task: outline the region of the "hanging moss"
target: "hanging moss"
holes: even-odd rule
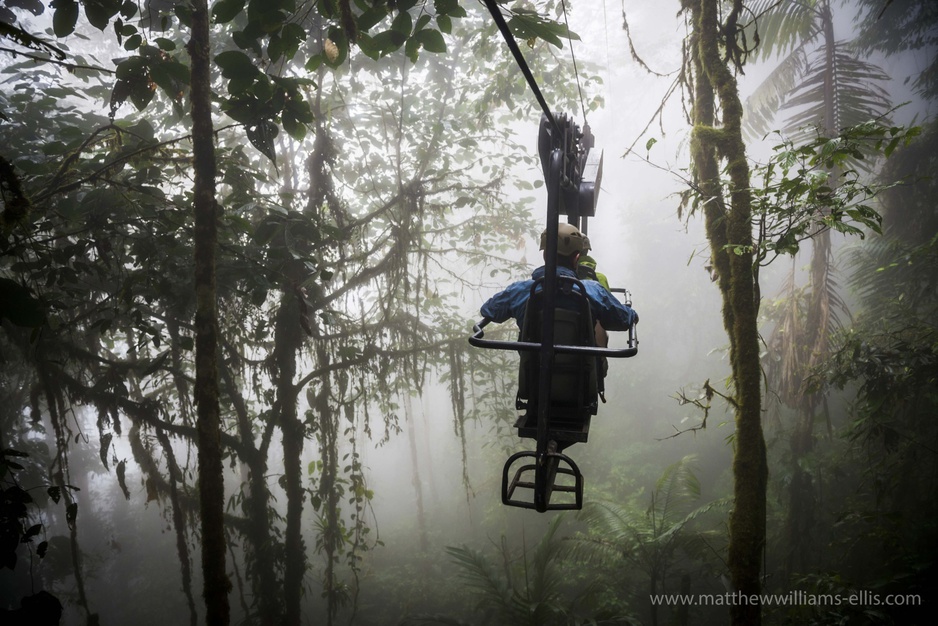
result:
[[[175,457],[169,438],[162,429],[157,429],[156,434],[166,458],[169,477],[170,493],[170,500],[173,524],[176,536],[177,553],[180,563],[183,588],[189,610],[191,626],[196,626],[198,622],[198,617],[192,592],[191,562],[186,537],[186,518],[181,505],[178,492],[178,485],[182,478],[182,474]]]

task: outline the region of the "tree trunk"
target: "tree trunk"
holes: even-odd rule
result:
[[[729,338],[735,409],[734,505],[729,522],[730,539],[728,565],[738,601],[731,608],[732,624],[751,626],[761,623],[761,612],[757,596],[761,591],[760,573],[765,535],[765,515],[767,472],[766,454],[761,421],[761,372],[757,323],[758,293],[754,271],[749,171],[740,129],[742,110],[735,78],[727,65],[730,59],[735,59],[735,21],[742,8],[740,0],[735,0],[725,26],[718,23],[718,0],[686,0],[692,13],[694,33],[690,48],[696,81],[694,98],[692,148],[695,173],[702,197],[708,238],[723,300],[723,320]],[[726,163],[731,189],[728,197],[723,196],[720,179],[720,160]],[[722,114],[722,128],[716,128],[716,97]],[[730,48],[724,58],[720,52],[721,44]],[[730,39],[722,38],[728,31]]]
[[[803,468],[802,460],[813,451],[815,424],[819,408],[824,406],[824,392],[810,389],[806,381],[814,368],[829,356],[829,332],[833,315],[831,237],[829,228],[819,227],[811,236],[813,250],[810,265],[810,292],[805,320],[801,332],[791,333],[788,340],[796,343],[792,353],[802,357],[797,364],[799,386],[789,398],[789,403],[798,411],[790,442],[791,457],[790,462],[789,504],[785,532],[788,542],[788,557],[785,564],[786,579],[790,582],[795,573],[808,571],[811,567],[812,556],[817,553],[812,531],[815,526],[816,489],[812,475]],[[833,19],[829,2],[824,2],[819,7],[825,53],[823,130],[826,137],[836,137],[838,130],[835,93],[835,78],[837,70],[835,59],[836,44]],[[838,171],[830,171],[830,180],[839,180]]]
[[[343,530],[341,527],[339,490],[337,485],[339,473],[338,444],[339,415],[333,412],[330,403],[332,390],[330,374],[326,373],[322,376],[320,389],[314,394],[308,393],[311,405],[318,415],[318,434],[322,464],[318,494],[322,509],[321,520],[322,533],[320,539],[322,552],[325,558],[325,564],[323,574],[323,595],[327,601],[327,626],[334,624],[340,602],[340,588],[336,574],[335,567],[339,560],[339,551],[341,547]],[[317,365],[321,368],[328,370],[331,362],[328,340],[322,337],[320,328],[316,325],[314,332]]]
[[[294,381],[296,369],[296,357],[302,343],[300,312],[302,294],[294,280],[302,273],[295,269],[288,276],[276,321],[274,357],[277,364],[277,405],[284,457],[284,475],[287,504],[285,537],[284,602],[284,623],[288,626],[299,626],[301,622],[302,585],[306,566],[305,547],[302,535],[302,515],[304,496],[302,481],[301,458],[305,436],[303,425],[298,418],[296,393]]]
[[[411,398],[407,390],[404,390],[405,426],[408,432],[408,438],[412,468],[412,484],[415,490],[416,504],[416,517],[421,553],[427,554],[429,548],[423,494],[423,486],[419,464],[419,457],[416,436],[416,429]]]
[[[248,412],[248,408],[238,387],[238,382],[227,363],[222,362],[222,378],[226,386],[228,400],[234,409],[238,419],[238,429],[241,440],[248,452],[242,454],[241,459],[248,467],[247,488],[243,508],[247,523],[245,532],[248,542],[245,546],[246,558],[251,565],[247,570],[262,624],[280,624],[283,604],[282,585],[275,571],[276,550],[271,531],[272,524],[269,507],[270,493],[267,483],[267,473],[268,437],[263,437],[259,449],[253,446],[253,424]],[[275,420],[276,416],[269,416],[267,420]],[[266,432],[270,425],[265,425]]]
[[[196,378],[194,398],[197,409],[199,485],[202,537],[203,596],[206,603],[206,623],[210,626],[227,626],[230,619],[228,596],[230,582],[226,573],[226,545],[223,522],[224,504],[224,487],[220,435],[221,427],[217,362],[218,329],[216,303],[215,258],[217,243],[217,206],[215,198],[215,161],[211,112],[210,58],[208,5],[206,0],[194,0],[192,7],[192,32],[187,47],[191,60],[192,141],[193,146],[195,230],[194,234],[196,311],[195,319],[196,345]]]

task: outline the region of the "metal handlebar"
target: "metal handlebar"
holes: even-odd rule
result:
[[[563,345],[557,345],[553,346],[555,353],[566,354],[575,354],[595,356],[603,356],[611,358],[629,358],[638,354],[638,343],[636,327],[634,323],[629,328],[629,347],[620,349],[589,346]],[[519,341],[506,341],[485,339],[483,328],[493,320],[484,318],[473,326],[473,333],[468,340],[471,345],[483,348],[531,352],[541,350],[542,343]]]

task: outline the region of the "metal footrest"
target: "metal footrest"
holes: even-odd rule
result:
[[[547,451],[540,459],[535,451],[523,451],[514,454],[507,460],[503,468],[502,485],[502,501],[505,505],[531,509],[541,512],[552,510],[581,510],[583,501],[583,477],[574,461],[562,453]],[[515,470],[509,482],[509,476],[517,460],[528,457],[535,462],[523,464]],[[573,484],[555,484],[559,476],[568,476],[573,478]],[[531,498],[521,499],[515,493],[519,489]],[[559,501],[552,501],[552,497],[558,494],[563,494]]]

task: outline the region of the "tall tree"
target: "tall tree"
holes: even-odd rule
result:
[[[758,55],[763,59],[781,57],[776,67],[747,100],[747,129],[752,133],[766,134],[774,120],[782,115],[782,133],[797,143],[809,142],[816,137],[836,138],[841,130],[875,119],[884,124],[891,102],[881,84],[888,78],[880,68],[858,57],[850,42],[835,37],[834,8],[829,0],[791,3],[780,3],[763,0],[752,5],[753,18],[746,29],[752,39],[759,35]],[[807,567],[813,550],[815,497],[813,480],[802,461],[814,448],[815,424],[826,408],[824,395],[810,389],[808,379],[811,371],[829,355],[829,338],[848,310],[839,295],[834,273],[831,231],[821,222],[811,234],[811,255],[807,290],[800,290],[793,261],[780,320],[767,343],[776,357],[768,361],[768,376],[781,402],[797,411],[790,437],[790,480],[786,537],[789,550],[786,566],[787,573]],[[828,173],[833,187],[838,186],[842,170],[834,169]],[[847,161],[854,167],[866,167],[863,162]]]
[[[734,591],[739,594],[739,601],[731,607],[732,624],[753,625],[762,622],[759,602],[752,602],[762,590],[761,575],[762,555],[765,539],[766,488],[768,471],[762,425],[761,366],[757,316],[759,304],[756,255],[753,248],[751,183],[741,125],[743,110],[733,70],[741,67],[745,55],[737,40],[739,20],[743,10],[742,0],[734,0],[722,23],[718,19],[719,0],[683,0],[682,9],[690,14],[692,32],[686,48],[693,82],[691,153],[697,206],[702,208],[714,267],[723,303],[723,323],[729,338],[731,372],[736,429],[733,460],[734,502],[729,522],[729,569]],[[721,169],[727,172],[730,181],[725,188],[721,180]]]
[[[187,46],[191,61],[191,90],[195,231],[194,235],[196,311],[195,316],[196,377],[194,402],[197,408],[200,507],[202,538],[203,593],[206,604],[206,622],[211,626],[227,626],[230,618],[228,595],[230,584],[225,567],[226,555],[226,542],[223,518],[225,499],[224,481],[222,469],[221,422],[219,401],[218,358],[218,329],[216,296],[215,259],[217,244],[217,224],[219,209],[215,196],[215,154],[211,105],[212,99],[208,0],[197,0],[192,5],[191,36]]]
[[[389,436],[397,427],[392,395],[439,364],[464,333],[459,291],[478,282],[471,274],[496,250],[512,250],[530,227],[523,203],[502,200],[503,172],[521,154],[491,122],[496,107],[523,92],[524,83],[486,65],[482,20],[453,35],[462,59],[501,79],[482,84],[439,64],[408,67],[425,52],[443,52],[446,34],[466,12],[455,2],[437,2],[431,15],[418,6],[391,9],[381,2],[353,9],[352,19],[381,31],[371,38],[362,26],[353,45],[342,6],[325,6],[321,31],[276,3],[266,5],[220,2],[212,10],[217,28],[204,38],[208,14],[181,6],[155,20],[137,21],[135,4],[123,3],[115,32],[126,53],[113,70],[83,56],[62,61],[44,48],[45,64],[34,67],[36,52],[9,68],[17,89],[0,95],[11,122],[12,174],[4,170],[4,197],[21,215],[4,211],[4,276],[22,283],[27,303],[37,303],[42,346],[55,349],[33,364],[66,393],[68,402],[96,407],[102,458],[129,499],[132,471],[143,475],[149,499],[172,503],[178,539],[187,516],[199,511],[185,455],[170,455],[172,445],[215,448],[206,463],[219,468],[222,455],[247,471],[226,512],[222,490],[202,510],[217,517],[204,530],[218,540],[204,561],[213,623],[225,621],[225,533],[245,547],[229,560],[248,619],[271,623],[299,620],[305,571],[314,558],[304,550],[302,514],[307,497],[323,525],[309,532],[335,567],[326,578],[330,616],[350,597],[339,566],[344,561],[353,570],[366,543],[365,509],[370,498],[361,461],[343,462],[343,445],[355,445],[353,429],[372,434],[367,405],[376,399],[387,410],[379,425]],[[322,67],[319,84],[334,83],[316,133],[307,141],[312,83],[294,74]],[[316,437],[327,469],[303,487],[301,462],[305,441]],[[267,182],[279,173],[262,160],[304,152],[329,158],[310,158],[310,172],[280,160],[282,185]],[[56,32],[65,37],[80,23],[77,3],[56,3]],[[134,424],[129,436],[137,468],[114,459],[123,419]],[[110,103],[110,118],[55,104],[72,97]],[[282,485],[270,479],[271,450],[281,443],[287,467]],[[189,61],[171,25],[177,20],[193,28]],[[320,191],[319,183],[331,176],[345,195],[334,204]],[[196,373],[198,424],[192,422],[187,395]],[[88,19],[99,30],[111,25],[93,5]],[[290,63],[285,51],[306,55],[307,70]],[[310,409],[302,418],[297,399],[306,388]],[[25,355],[34,352],[22,330],[15,336]],[[222,102],[213,123],[206,92]],[[311,331],[315,348],[312,360],[301,350]],[[237,48],[228,45],[228,22],[236,23]],[[191,129],[182,105],[188,96],[194,105]],[[352,51],[358,72],[339,71]],[[198,299],[190,288],[196,264],[200,271]],[[285,496],[287,515],[281,519],[273,503]],[[516,24],[528,19],[543,28],[540,18],[520,12]],[[195,231],[188,219],[194,199],[198,212]],[[485,241],[485,251],[466,247],[466,241]],[[64,452],[72,437],[63,429],[59,442]],[[197,194],[187,194],[194,173]],[[161,446],[148,446],[153,430]],[[225,385],[213,382],[216,366]],[[336,148],[333,133],[346,143]]]

